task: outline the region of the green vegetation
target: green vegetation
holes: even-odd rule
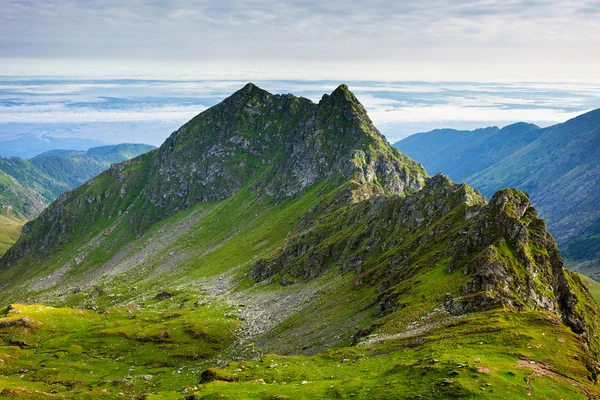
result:
[[[548,222],[549,230],[557,239],[560,249],[570,268],[597,279],[600,275],[600,213],[599,200],[600,186],[597,150],[600,146],[600,110],[594,110],[560,124],[541,129],[533,125],[521,123],[508,126],[502,129],[489,128],[472,131],[439,130],[413,135],[395,144],[401,150],[423,164],[429,172],[442,172],[457,181],[464,181],[481,190],[484,195],[491,197],[500,188],[513,187],[529,193],[541,214]]]
[[[0,302],[8,307],[0,319],[0,397],[31,398],[144,398],[148,399],[279,398],[524,398],[586,398],[600,396],[597,384],[600,322],[598,306],[577,276],[564,272],[556,244],[524,193],[510,188],[497,193],[489,203],[475,190],[439,175],[427,179],[421,166],[390,147],[372,124],[362,106],[344,84],[318,104],[289,95],[276,97],[249,84],[226,100],[189,121],[157,150],[117,165],[60,198],[24,227],[24,234],[0,261]]]
[[[19,237],[22,228],[22,224],[18,221],[4,217],[0,217],[0,257],[16,242]]]
[[[6,185],[8,179],[22,187],[26,194],[19,194],[4,186],[0,186],[1,199],[11,193],[16,195],[16,199],[7,199],[6,204],[2,204],[2,212],[6,213],[7,206],[13,206],[9,213],[23,220],[31,219],[37,216],[43,207],[55,200],[59,195],[81,184],[105,170],[112,164],[124,161],[151,150],[153,146],[138,144],[124,144],[93,148],[86,151],[74,151],[54,150],[39,155],[29,160],[13,157],[6,159],[0,157],[0,185]],[[36,208],[22,204],[29,201],[28,197],[33,197],[41,205]]]
[[[148,398],[257,398],[367,398],[382,399],[392,397],[458,398],[463,397],[505,398],[587,398],[596,391],[595,385],[579,378],[589,374],[586,368],[587,356],[581,349],[578,337],[547,313],[493,311],[462,317],[424,332],[328,350],[313,356],[287,356],[258,353],[255,361],[231,361],[211,368],[235,349],[233,331],[237,323],[223,306],[205,301],[190,293],[179,293],[165,300],[153,299],[126,307],[95,311],[14,305],[0,321],[0,340],[3,344],[0,353],[0,387],[4,396],[23,398],[80,397],[139,397],[155,393]]]
[[[235,339],[232,333],[239,323],[228,316],[229,307],[223,305],[207,302],[201,296],[179,293],[175,296],[165,299],[168,294],[122,308],[109,308],[97,311],[66,308],[52,308],[40,305],[12,305],[5,316],[0,319],[0,382],[1,394],[23,398],[43,398],[55,395],[63,396],[84,395],[88,397],[116,397],[120,393],[126,397],[139,396],[148,391],[168,393],[180,391],[182,387],[196,384],[198,375],[209,362],[215,363],[217,355]]]
[[[0,217],[7,219],[0,221],[1,224],[27,221],[30,215],[37,215],[43,208],[43,202],[33,193],[17,181],[12,177],[0,171]]]
[[[588,290],[598,304],[600,304],[600,283],[593,279],[581,274],[578,274],[579,277],[585,285]]]
[[[39,155],[30,160],[14,157],[6,159],[0,158],[0,257],[15,243],[19,236],[20,228],[25,222],[38,216],[42,210],[64,192],[82,184],[89,179],[97,175],[112,164],[127,160],[154,148],[153,146],[137,144],[123,144],[91,148],[87,152],[81,151],[54,150]]]
[[[425,333],[390,339],[384,343],[363,344],[350,348],[333,349],[314,356],[281,356],[269,354],[256,361],[230,362],[226,368],[211,370],[204,382],[194,394],[196,399],[225,398],[292,398],[297,399],[338,398],[362,398],[377,399],[400,398],[482,398],[500,399],[529,397],[541,399],[554,398],[585,399],[596,387],[588,382],[578,383],[576,377],[588,374],[577,338],[573,333],[557,324],[552,315],[541,313],[516,313],[495,311],[468,316],[432,329]]]

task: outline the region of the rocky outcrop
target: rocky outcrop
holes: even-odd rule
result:
[[[342,273],[353,272],[355,285],[377,285],[378,296],[373,301],[375,315],[384,315],[406,307],[400,299],[409,288],[406,283],[416,279],[433,266],[447,260],[446,270],[449,274],[459,269],[468,277],[459,296],[450,296],[440,300],[444,308],[452,314],[457,315],[500,307],[510,307],[516,310],[542,310],[555,313],[575,332],[587,337],[588,325],[565,271],[556,243],[525,193],[510,188],[498,192],[489,203],[477,192],[462,184],[455,185],[446,176],[438,175],[428,180],[423,190],[404,198],[392,196],[375,197],[351,206],[342,203],[320,204],[307,215],[276,258],[258,260],[250,273],[255,281],[275,280],[287,285],[299,280],[315,279],[335,267]]]
[[[428,180],[422,190],[405,198],[397,196],[381,196],[369,198],[354,205],[349,205],[334,198],[329,202],[322,202],[305,217],[278,256],[269,260],[259,259],[251,272],[252,278],[259,282],[279,274],[285,280],[287,275],[300,279],[314,279],[336,265],[342,272],[353,271],[361,277],[358,281],[378,282],[383,277],[382,287],[389,288],[406,273],[420,248],[436,242],[444,242],[458,224],[462,225],[469,216],[474,214],[485,203],[485,199],[464,184],[455,185],[445,176],[440,174]],[[345,191],[341,191],[339,196],[344,196]]]
[[[300,193],[308,186],[325,179],[332,179],[339,184],[353,178],[364,184],[377,182],[384,192],[402,194],[420,189],[425,179],[425,173],[421,166],[393,149],[373,125],[364,108],[344,84],[329,95],[324,95],[319,104],[291,95],[273,95],[250,83],[227,99],[196,117],[176,131],[161,147],[152,167],[149,181],[147,199],[154,209],[158,209],[167,214],[186,208],[197,202],[225,199],[247,185],[277,199],[283,199]]]
[[[447,304],[450,311],[455,314],[477,311],[500,305],[513,307],[518,310],[532,309],[550,311],[561,315],[564,323],[577,333],[584,333],[586,329],[585,317],[576,309],[578,301],[568,282],[561,257],[553,237],[547,232],[544,220],[539,217],[529,198],[525,193],[512,189],[505,189],[496,193],[488,205],[461,233],[462,237],[456,244],[456,255],[466,263],[465,272],[473,277],[463,288],[463,298],[453,299]]]

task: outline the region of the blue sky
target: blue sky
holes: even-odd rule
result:
[[[239,0],[235,1],[155,0],[105,1],[79,0],[1,0],[0,5],[0,145],[18,137],[92,139],[108,143],[131,141],[159,144],[178,126],[250,81],[274,93],[294,93],[317,101],[323,93],[331,92],[339,83],[347,83],[366,107],[377,126],[393,142],[411,133],[444,127],[467,129],[523,121],[547,126],[600,106],[600,36],[597,31],[600,18],[600,0],[513,0],[329,1]]]

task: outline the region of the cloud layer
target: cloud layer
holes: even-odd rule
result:
[[[85,138],[113,142],[143,142],[158,145],[174,130],[197,114],[220,101],[243,86],[246,82],[226,80],[216,81],[180,81],[48,79],[0,78],[0,142],[24,135]],[[502,126],[521,121],[535,123],[542,126],[558,123],[600,106],[600,85],[588,84],[513,83],[477,84],[461,82],[432,83],[422,82],[378,82],[356,81],[347,83],[365,106],[374,122],[391,142],[413,133],[444,127],[467,129],[495,125]],[[273,93],[293,93],[318,102],[324,93],[330,93],[340,83],[329,81],[257,81],[258,85]]]
[[[309,65],[322,72],[328,69],[319,67],[319,63],[335,64],[340,74],[347,68],[366,68],[398,75],[400,79],[426,65],[429,73],[447,77],[450,72],[473,76],[491,69],[497,78],[516,72],[525,77],[570,75],[584,79],[600,65],[600,36],[597,32],[600,9],[600,0],[428,0],[415,2],[380,0],[369,1],[263,0],[141,0],[119,1],[67,0],[63,1],[31,0],[3,0],[0,4],[0,53],[2,58],[32,59],[123,60],[109,68],[117,68],[128,61],[181,64],[187,62],[206,64],[243,66],[252,69],[280,64],[287,66]]]

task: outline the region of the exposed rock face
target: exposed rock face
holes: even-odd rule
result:
[[[23,238],[0,260],[0,269],[8,267],[26,254],[34,252],[39,256],[50,256],[72,241],[75,235],[84,236],[89,232],[104,230],[119,217],[137,237],[154,223],[199,202],[224,199],[245,188],[276,202],[302,193],[308,186],[327,179],[334,187],[353,180],[356,184],[342,201],[353,202],[384,194],[404,195],[421,189],[427,175],[421,166],[392,147],[373,125],[364,108],[344,84],[329,95],[324,95],[319,104],[291,95],[272,95],[250,83],[222,102],[200,114],[172,134],[158,150],[124,163],[114,165],[107,171],[71,192],[64,194],[35,220],[26,225]]]
[[[220,200],[230,196],[250,182],[252,187],[277,198],[293,196],[308,186],[323,179],[332,177],[340,183],[354,177],[361,183],[378,182],[385,192],[401,194],[421,189],[425,176],[421,167],[398,152],[391,151],[384,138],[373,125],[363,107],[345,85],[340,86],[330,95],[324,95],[319,104],[291,95],[272,95],[250,83],[226,100],[196,117],[175,132],[161,148],[153,164],[147,198],[153,207],[164,210],[167,214],[189,206],[197,201]]]
[[[391,286],[404,275],[419,248],[442,240],[459,224],[464,225],[468,210],[471,214],[485,203],[485,199],[464,184],[455,185],[446,177],[440,174],[428,180],[423,190],[404,198],[393,196],[375,197],[363,201],[353,206],[334,200],[328,203],[322,203],[309,213],[299,225],[296,233],[288,242],[279,256],[271,260],[258,260],[251,274],[255,280],[261,281],[277,274],[288,274],[295,278],[312,279],[320,275],[333,266],[340,266],[343,272],[353,270],[358,274],[369,273],[360,278],[364,281],[368,276],[373,283],[382,277],[386,288]]]
[[[544,221],[538,217],[527,195],[516,190],[506,189],[497,193],[488,204],[481,195],[463,184],[455,185],[445,176],[437,175],[429,180],[421,191],[405,198],[391,196],[368,199],[352,207],[336,204],[320,205],[308,215],[276,258],[258,260],[252,271],[252,277],[257,281],[279,278],[282,284],[289,284],[297,280],[313,279],[338,266],[341,272],[353,271],[356,275],[355,284],[370,284],[378,286],[375,314],[380,315],[395,311],[405,306],[397,300],[405,290],[403,283],[419,275],[430,266],[448,258],[447,273],[460,268],[468,278],[460,296],[443,300],[444,308],[455,315],[506,306],[519,310],[543,310],[557,313],[574,332],[586,335],[587,326],[584,316],[577,306],[578,300],[565,274],[561,258],[553,238],[546,230]]]
[[[505,189],[496,193],[488,205],[462,233],[463,237],[456,243],[456,252],[459,257],[470,259],[466,267],[466,272],[472,275],[472,280],[463,287],[464,298],[451,302],[449,306],[453,313],[476,311],[499,305],[509,305],[519,310],[530,309],[546,310],[562,315],[563,321],[577,333],[583,333],[586,328],[585,320],[582,314],[576,310],[577,298],[573,293],[566,277],[561,257],[553,237],[547,232],[544,220],[539,218],[527,195],[519,191],[511,189]]]

